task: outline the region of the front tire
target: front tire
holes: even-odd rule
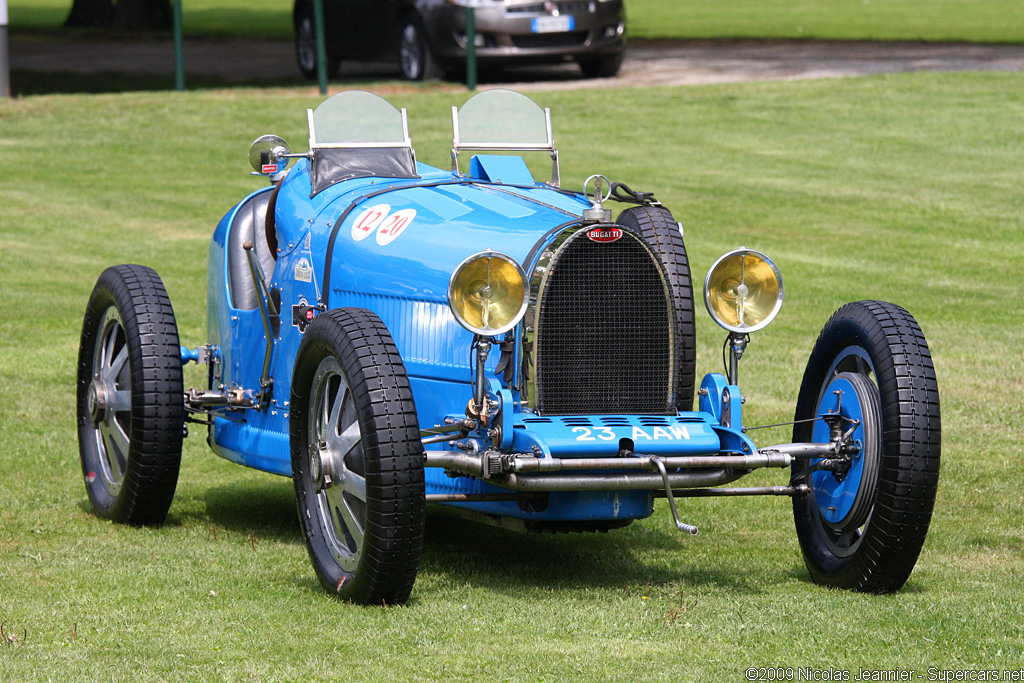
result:
[[[296,357],[291,396],[290,437],[293,477],[300,521],[314,568],[323,588],[359,604],[395,604],[407,601],[415,579],[423,543],[425,519],[424,460],[412,392],[399,353],[387,329],[374,313],[360,309],[335,309],[317,316],[306,330]]]
[[[928,530],[938,483],[941,443],[939,396],[932,360],[922,331],[909,312],[891,303],[864,301],[845,305],[836,312],[823,329],[809,358],[797,404],[793,442],[828,441],[828,429],[820,419],[803,423],[827,412],[843,414],[844,429],[861,422],[853,437],[863,444],[849,471],[839,475],[825,471],[806,474],[793,482],[810,485],[810,494],[793,499],[794,518],[804,560],[813,581],[823,585],[875,593],[894,592],[903,586],[914,568]],[[800,459],[793,464],[794,475],[802,472],[813,462]]]
[[[77,416],[81,463],[92,508],[99,516],[123,523],[138,525],[163,523],[172,502],[179,473],[184,423],[183,380],[178,333],[170,300],[158,275],[151,268],[135,265],[119,265],[103,271],[90,297],[83,323],[79,356],[77,388]]]
[[[619,224],[628,227],[639,233],[646,243],[653,247],[666,270],[672,295],[675,314],[676,342],[676,358],[679,359],[676,382],[676,407],[682,411],[688,411],[692,408],[696,375],[696,339],[694,302],[691,276],[683,236],[678,224],[668,209],[662,206],[636,206],[623,210],[615,221]]]

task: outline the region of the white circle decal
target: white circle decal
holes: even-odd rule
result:
[[[351,232],[352,238],[357,241],[361,241],[374,232],[388,214],[390,210],[390,205],[386,204],[380,204],[365,209],[355,220],[352,225]]]
[[[404,209],[395,212],[389,216],[381,223],[376,235],[376,240],[379,245],[387,245],[399,236],[412,222],[417,214],[416,209]]]

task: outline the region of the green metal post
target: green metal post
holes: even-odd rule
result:
[[[7,0],[0,0],[0,98],[7,98],[11,97],[10,80],[8,37],[8,17]]]
[[[324,15],[323,0],[314,0],[314,22],[316,46],[317,74],[321,96],[327,94],[327,65],[324,24]]]
[[[185,91],[185,82],[183,48],[183,42],[182,11],[181,0],[174,0],[173,5],[173,28],[175,52],[175,86],[177,91]]]
[[[473,91],[477,88],[477,71],[475,37],[476,33],[475,28],[475,11],[473,7],[466,6],[466,54],[467,86],[468,90]]]

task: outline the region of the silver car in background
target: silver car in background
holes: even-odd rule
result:
[[[613,77],[620,70],[625,44],[623,0],[459,0],[459,5],[451,0],[324,0],[328,76],[335,74],[342,60],[397,60],[406,79],[419,80],[442,78],[448,70],[465,65],[467,40],[465,3],[473,5],[475,13],[475,41],[477,60],[481,68],[576,61],[586,77]],[[315,37],[312,0],[296,0],[293,12],[297,58],[301,71],[310,79],[316,76]]]

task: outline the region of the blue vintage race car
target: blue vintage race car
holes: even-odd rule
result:
[[[709,373],[696,385],[693,290],[681,226],[654,197],[592,175],[581,193],[561,189],[549,113],[521,93],[492,89],[454,109],[451,170],[417,162],[403,112],[366,91],[338,93],[308,113],[309,151],[292,155],[282,139],[265,135],[254,142],[249,160],[271,183],[242,200],[217,224],[208,253],[208,343],[194,348],[180,345],[170,301],[157,273],[139,265],[113,266],[102,273],[87,306],[81,339],[77,391],[80,455],[89,497],[97,514],[127,524],[160,524],[172,503],[187,422],[205,425],[213,452],[233,462],[293,478],[300,522],[316,573],[325,589],[359,603],[400,603],[410,595],[424,542],[425,504],[453,505],[469,516],[527,530],[606,531],[652,514],[655,497],[665,497],[678,529],[696,535],[697,528],[679,520],[674,499],[687,496],[790,495],[800,544],[813,581],[872,593],[898,590],[911,574],[929,526],[940,462],[939,396],[928,346],[914,317],[896,305],[872,300],[846,304],[826,323],[811,353],[796,405],[792,443],[759,447],[747,435],[737,372],[749,335],[770,323],[783,303],[783,278],[768,255],[743,247],[718,258],[703,281],[707,311],[726,331],[726,374]],[[760,468],[784,469],[777,486],[735,487],[729,484]],[[207,386],[185,389],[181,367],[190,362],[206,364]],[[538,182],[522,154],[550,155],[553,176]],[[627,205],[614,219],[607,205],[615,199]]]

